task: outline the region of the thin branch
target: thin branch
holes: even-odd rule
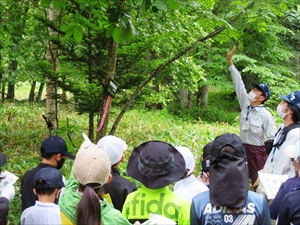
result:
[[[199,39],[192,44],[192,45],[181,51],[174,56],[166,62],[153,71],[151,75],[139,85],[137,87],[131,96],[126,103],[116,119],[113,124],[111,130],[109,134],[112,135],[114,134],[116,130],[118,125],[126,111],[137,96],[138,94],[144,86],[150,82],[151,80],[159,75],[159,73],[172,63],[178,59],[193,48],[199,43],[197,42],[203,42],[217,35],[223,31],[224,29],[225,31],[225,26],[223,26],[204,37]],[[255,1],[254,1],[250,3],[237,15],[227,24],[231,25],[234,24],[240,17],[242,15],[249,9],[253,7],[255,3]]]

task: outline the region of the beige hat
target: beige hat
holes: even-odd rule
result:
[[[83,134],[84,139],[85,139],[80,148],[76,156],[74,163],[73,173],[76,178],[80,184],[85,185],[91,183],[97,183],[103,185],[107,182],[110,173],[111,167],[109,158],[108,154],[91,142],[87,136]]]

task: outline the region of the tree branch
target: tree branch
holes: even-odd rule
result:
[[[112,135],[114,134],[116,130],[118,125],[126,111],[137,96],[141,89],[148,84],[151,80],[159,75],[159,73],[172,63],[178,59],[193,48],[199,43],[197,42],[203,42],[217,35],[223,31],[224,29],[225,31],[225,25],[218,29],[217,29],[211,33],[204,37],[199,39],[196,41],[191,45],[178,53],[166,62],[153,71],[151,75],[139,85],[137,87],[122,109],[112,126],[111,130],[109,134]],[[248,10],[254,6],[255,2],[256,1],[254,1],[250,3],[238,14],[227,24],[231,25],[234,24],[240,17],[242,15]]]

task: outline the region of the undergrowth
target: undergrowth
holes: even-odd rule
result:
[[[119,125],[115,135],[127,141],[128,149],[125,154],[127,160],[133,148],[142,143],[151,140],[158,140],[168,142],[175,146],[179,145],[189,147],[195,156],[197,164],[196,175],[200,169],[200,159],[203,147],[206,143],[211,141],[218,135],[225,133],[238,133],[238,126],[232,126],[227,123],[216,122],[214,123],[207,123],[203,121],[191,121],[175,115],[171,114],[166,110],[129,110],[124,116]],[[7,155],[8,161],[4,168],[18,176],[19,178],[15,185],[16,191],[16,195],[10,204],[10,209],[9,216],[10,224],[18,224],[21,213],[20,186],[20,181],[24,173],[28,170],[36,166],[41,160],[39,153],[41,143],[48,134],[47,127],[41,115],[46,113],[44,105],[24,103],[4,103],[0,109],[1,118],[0,129],[0,150]],[[60,131],[61,135],[66,141],[70,152],[76,154],[83,139],[81,133],[88,131],[88,115],[78,115],[74,112],[60,109]],[[68,177],[72,166],[72,160],[67,159],[62,170],[63,176]],[[120,172],[126,177],[126,161],[120,165]],[[111,115],[109,128],[111,125],[118,113],[117,109]]]

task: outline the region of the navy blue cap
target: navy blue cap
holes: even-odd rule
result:
[[[280,98],[294,105],[298,108],[299,111],[300,109],[300,91],[298,90],[296,91],[295,91],[288,95],[287,96],[279,95]]]
[[[254,82],[250,83],[252,84],[253,88],[258,88],[263,92],[266,99],[265,101],[267,101],[270,97],[270,91],[268,85],[265,83],[258,84]]]
[[[0,167],[1,167],[6,164],[6,162],[7,160],[5,155],[1,152],[0,153]]]
[[[68,152],[68,150],[65,140],[58,136],[48,136],[44,141],[41,146],[45,151],[46,154],[61,154],[66,156],[72,159],[75,159],[75,155],[72,154]]]
[[[34,178],[34,188],[40,189],[49,188],[60,188],[65,186],[62,180],[62,176],[59,170],[53,167],[46,167],[41,169],[35,174]],[[38,179],[42,179],[45,181],[41,184],[36,184],[36,182],[35,181]]]

